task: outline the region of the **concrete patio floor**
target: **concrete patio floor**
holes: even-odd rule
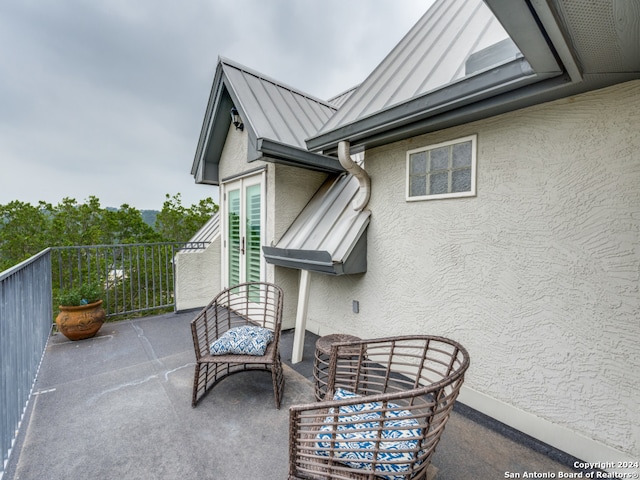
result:
[[[72,343],[59,333],[51,337],[25,418],[2,480],[170,479],[259,480],[286,479],[288,471],[288,406],[313,401],[312,362],[315,336],[307,334],[304,361],[293,368],[290,363],[293,332],[282,332],[282,351],[286,375],[285,392],[280,411],[275,409],[270,375],[263,372],[246,372],[226,379],[208,394],[195,409],[191,407],[194,356],[189,323],[196,312],[187,312],[105,324],[95,338]],[[507,472],[572,472],[573,459],[490,421],[459,404],[450,420],[432,461],[437,480],[487,480],[507,478]]]

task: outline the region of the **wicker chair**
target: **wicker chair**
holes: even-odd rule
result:
[[[352,341],[333,344],[329,364],[329,376],[325,400],[311,404],[290,407],[289,479],[426,479],[429,464],[464,379],[464,374],[469,365],[468,353],[460,344],[444,338],[431,336],[405,336],[371,340]]]
[[[264,370],[270,372],[272,376],[276,408],[280,408],[284,382],[284,378],[279,348],[283,301],[283,293],[280,287],[269,283],[252,282],[238,285],[222,291],[198,314],[191,324],[196,360],[192,400],[192,406],[195,407],[204,394],[229,375],[250,370]],[[232,328],[243,326],[260,326],[273,332],[273,338],[263,355],[233,354],[211,355],[210,346]]]

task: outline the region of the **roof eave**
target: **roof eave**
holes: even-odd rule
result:
[[[363,140],[417,122],[436,116],[508,91],[523,87],[550,78],[557,77],[563,73],[558,71],[535,73],[525,58],[520,57],[499,67],[487,70],[478,74],[394,106],[360,120],[310,138],[306,141],[308,149],[312,151],[330,151],[336,148],[338,141],[348,140],[355,146],[361,144]]]
[[[366,148],[371,148],[428,133],[480,120],[538,103],[541,98],[539,94],[552,91],[560,85],[564,85],[568,81],[567,77],[556,77],[523,90],[506,92],[499,97],[491,97],[454,110],[445,111],[410,124],[388,129],[359,139],[359,143]],[[550,96],[548,100],[554,100]]]
[[[227,74],[226,68],[241,68],[255,75],[258,74],[220,57],[215,74],[191,171],[196,183],[203,184],[219,185],[220,181],[218,169],[220,159],[231,123],[230,109],[235,107],[243,121],[245,130],[248,134],[247,162],[261,160],[289,165],[327,173],[341,173],[345,171],[337,159],[309,151],[300,146],[291,145],[260,136],[245,105]],[[318,103],[322,101],[306,95]]]
[[[196,183],[207,183],[216,184],[217,179],[210,178],[206,179],[205,165],[203,164],[208,146],[213,125],[215,121],[214,115],[220,110],[219,105],[223,98],[224,88],[222,79],[223,75],[223,71],[222,66],[219,62],[215,72],[206,109],[204,115],[200,134],[192,165],[191,174],[195,177]],[[229,116],[229,126],[231,121]]]
[[[353,148],[368,148],[390,134],[397,138],[400,131],[407,130],[415,134],[418,129],[413,126],[429,124],[431,130],[452,125],[452,118],[459,117],[458,124],[474,119],[486,118],[495,112],[504,112],[513,109],[513,105],[528,106],[545,101],[554,96],[569,95],[594,86],[595,82],[586,82],[571,43],[565,30],[549,0],[483,0],[505,29],[523,55],[515,60],[410,99],[389,108],[336,125],[330,121],[313,137],[307,140],[307,149],[333,154],[339,140],[349,140]],[[480,106],[488,106],[489,110],[485,112],[478,111]],[[355,93],[347,102],[360,100]],[[519,102],[513,102],[514,97],[520,98]],[[502,99],[508,103],[500,106]],[[518,72],[518,65],[522,66],[522,71]]]
[[[352,151],[356,149],[368,149],[428,133],[480,120],[535,105],[548,102],[634,80],[640,79],[640,73],[620,73],[616,74],[585,75],[582,82],[573,82],[568,74],[552,78],[532,84],[517,90],[513,90],[453,109],[441,111],[409,124],[399,125],[389,125],[388,128],[369,133],[360,133],[353,141]],[[328,154],[333,152],[337,146],[337,141],[333,147],[329,143],[322,148],[323,153]],[[345,135],[343,139],[350,138]]]
[[[212,111],[203,125],[203,133],[204,139],[202,145],[198,147],[192,171],[196,183],[201,184],[219,185],[218,167],[220,158],[226,139],[228,130],[231,124],[231,120],[230,116],[227,112],[232,108],[233,102],[228,95],[221,94],[218,102],[218,106]]]
[[[336,264],[333,262],[329,253],[325,251],[301,250],[282,249],[274,247],[263,246],[263,255],[267,263],[279,266],[296,269],[305,270],[328,274],[336,274]]]

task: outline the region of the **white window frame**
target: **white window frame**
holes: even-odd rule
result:
[[[419,201],[451,198],[472,197],[476,195],[477,134],[472,135],[436,144],[407,151],[406,156],[406,201]],[[411,162],[411,155],[444,147],[466,142],[471,141],[471,187],[469,191],[444,193],[439,194],[415,196],[410,196],[411,174],[410,166]]]

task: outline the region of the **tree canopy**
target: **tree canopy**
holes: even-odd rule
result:
[[[24,260],[48,247],[61,246],[130,243],[174,242],[187,242],[218,210],[218,206],[211,198],[207,198],[188,208],[182,205],[181,195],[177,194],[173,196],[167,195],[161,211],[156,215],[156,224],[152,227],[146,223],[140,211],[126,204],[117,209],[102,208],[98,198],[91,196],[83,204],[68,196],[55,206],[41,201],[36,205],[14,200],[6,205],[0,205],[0,272]]]
[[[172,241],[186,242],[210,219],[213,214],[218,211],[218,205],[214,203],[211,198],[207,198],[188,208],[182,205],[181,196],[179,193],[173,196],[166,194],[166,199],[161,210],[156,217],[155,229],[164,239],[172,239]]]

